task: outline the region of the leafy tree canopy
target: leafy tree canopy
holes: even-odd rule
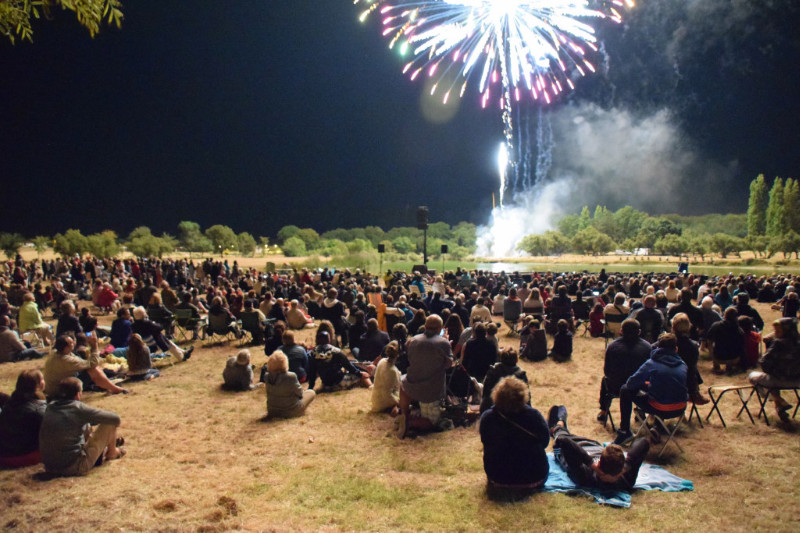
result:
[[[39,19],[43,16],[48,19],[53,18],[55,9],[59,7],[63,10],[74,12],[79,23],[87,29],[92,37],[96,36],[102,24],[112,24],[120,29],[123,18],[122,5],[118,0],[1,0],[0,5],[0,33],[6,37],[14,44],[17,38],[31,42],[33,38],[32,19]]]

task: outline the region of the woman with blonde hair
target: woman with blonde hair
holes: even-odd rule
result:
[[[401,376],[400,372],[395,365],[400,354],[399,341],[393,340],[385,347],[384,352],[386,357],[380,359],[375,370],[374,383],[372,390],[371,401],[371,411],[375,413],[384,412],[388,412],[393,416],[399,415],[399,392]]]
[[[296,374],[288,371],[288,359],[282,351],[276,349],[267,361],[267,373],[265,377],[265,385],[267,397],[267,418],[289,418],[302,416],[308,406],[315,398],[315,392],[311,390],[304,390],[298,380]]]

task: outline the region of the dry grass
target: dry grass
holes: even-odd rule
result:
[[[755,530],[796,531],[800,520],[800,494],[798,422],[770,426],[734,418],[739,402],[727,396],[722,410],[730,427],[724,430],[716,419],[704,429],[690,428],[680,436],[685,456],[669,447],[662,465],[695,483],[694,493],[645,492],[634,495],[632,508],[626,511],[598,506],[582,498],[543,493],[519,504],[497,504],[485,499],[480,440],[475,427],[398,441],[390,418],[367,413],[370,393],[364,389],[320,395],[302,420],[261,422],[266,407],[263,388],[249,393],[225,393],[218,388],[225,359],[236,351],[234,346],[199,347],[188,363],[165,369],[158,380],[130,385],[134,393],[127,396],[86,395],[89,404],[121,413],[128,457],[97,469],[84,478],[42,479],[41,466],[0,473],[0,527],[22,531],[154,530],[199,531],[260,530],[288,531],[371,530],[440,530],[463,531],[536,529],[548,531],[640,531]],[[566,403],[572,431],[606,441],[613,436],[594,421],[602,364],[603,340],[577,337],[572,363],[523,363],[531,379],[533,404],[545,413],[552,403]],[[0,365],[0,390],[10,391],[17,374],[25,368],[42,366],[40,361]],[[744,376],[720,377],[710,375],[710,362],[702,361],[701,368],[707,384],[744,382]],[[266,359],[259,347],[253,350],[253,362],[259,365]],[[760,306],[766,320],[776,315]],[[309,341],[312,331],[306,329],[300,336]],[[517,340],[501,336],[504,345]]]

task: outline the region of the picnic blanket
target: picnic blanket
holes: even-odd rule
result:
[[[627,508],[631,506],[631,493],[626,491],[602,489],[587,487],[581,487],[574,483],[551,452],[548,456],[550,470],[548,478],[542,490],[546,492],[563,493],[574,495],[585,495],[593,497],[596,503]],[[660,490],[666,492],[693,491],[693,482],[678,477],[657,465],[643,463],[640,468],[634,489],[643,490]]]

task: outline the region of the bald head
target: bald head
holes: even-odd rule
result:
[[[433,314],[426,318],[425,329],[426,333],[438,334],[442,330],[443,326],[443,322],[440,316],[435,314]]]

